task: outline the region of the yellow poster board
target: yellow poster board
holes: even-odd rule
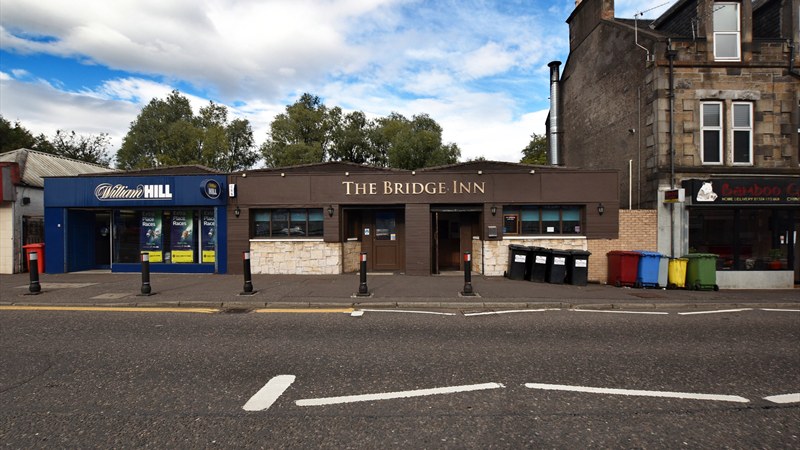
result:
[[[215,262],[215,251],[209,251],[203,250],[202,253],[202,262],[205,263],[211,263]]]
[[[173,250],[171,254],[172,262],[175,263],[194,263],[194,251],[190,250]]]
[[[163,252],[159,251],[143,251],[140,253],[144,254],[148,254],[149,256],[149,262],[152,263],[159,263],[163,262]]]

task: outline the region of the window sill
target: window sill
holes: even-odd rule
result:
[[[323,242],[325,238],[253,238],[248,240],[250,242]]]
[[[558,239],[586,239],[586,236],[580,235],[527,235],[511,235],[513,236],[504,235],[502,240],[535,240]]]

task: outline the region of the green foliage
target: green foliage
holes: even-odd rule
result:
[[[534,132],[531,136],[531,142],[522,150],[523,156],[520,162],[526,164],[547,165],[547,152],[546,135],[539,135]]]
[[[24,148],[27,149],[36,150],[48,153],[53,153],[53,146],[43,134],[35,136],[17,121],[13,125],[0,114],[0,153],[11,151]]]
[[[107,133],[86,136],[78,135],[73,131],[69,133],[58,129],[51,142],[53,149],[52,153],[60,156],[109,167],[112,158],[108,151],[110,143],[110,138]]]
[[[165,100],[153,99],[144,107],[131,126],[117,155],[117,167],[126,170],[172,165],[199,164],[227,172],[240,170],[252,167],[260,158],[254,150],[254,140],[249,120],[237,118],[229,122],[227,107],[211,102],[200,109],[198,115],[194,116],[188,99],[176,91],[172,91]]]
[[[461,151],[456,144],[442,144],[441,138],[442,128],[426,114],[414,115],[411,121],[396,112],[387,117],[369,120],[363,112],[357,111],[344,115],[340,107],[328,109],[317,96],[306,93],[292,105],[287,106],[285,113],[279,114],[271,124],[267,141],[260,147],[268,168],[328,161],[344,161],[362,164],[410,169],[456,163]]]

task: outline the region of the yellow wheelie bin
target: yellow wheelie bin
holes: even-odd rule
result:
[[[668,266],[668,283],[667,287],[670,289],[685,288],[687,264],[689,260],[686,258],[670,258]]]

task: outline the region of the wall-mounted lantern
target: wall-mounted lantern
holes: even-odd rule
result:
[[[327,210],[329,217],[332,217],[334,213],[334,209],[332,205],[330,205]]]
[[[597,208],[599,215],[601,215],[602,216],[604,212],[604,205],[601,203],[600,203]]]
[[[496,205],[492,205],[491,209],[491,213],[494,217],[495,216],[497,212],[497,208]]]
[[[237,218],[239,218],[241,211],[239,207],[237,205],[234,211],[234,213]]]

